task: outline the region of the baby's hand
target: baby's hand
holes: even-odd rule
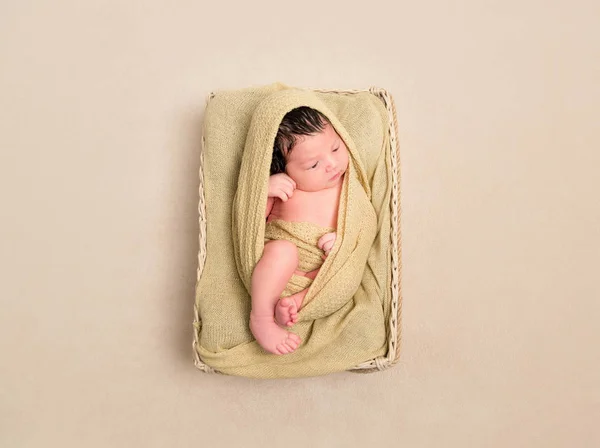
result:
[[[318,247],[325,252],[325,257],[329,255],[330,252],[333,247],[337,237],[337,233],[336,232],[332,232],[324,235],[318,240]]]
[[[294,191],[296,188],[296,184],[294,180],[285,173],[279,173],[274,175],[270,176],[269,180],[268,191],[268,197],[276,197],[280,198],[284,203],[292,196]]]

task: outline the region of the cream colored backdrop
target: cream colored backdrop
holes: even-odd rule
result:
[[[598,283],[600,260],[600,4],[596,1],[506,1],[234,2],[1,1],[0,7],[0,180],[1,184],[0,447],[253,447],[274,445],[324,447],[380,446],[429,447],[592,447],[600,445],[600,293]],[[403,355],[393,370],[371,375],[343,374],[301,380],[263,381],[200,374],[192,365],[192,311],[198,247],[197,200],[200,130],[205,98],[211,90],[238,88],[278,81],[305,87],[340,88],[385,87],[396,97],[402,149],[403,313]]]

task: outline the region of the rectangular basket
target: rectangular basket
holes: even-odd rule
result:
[[[390,318],[386,325],[388,340],[388,350],[385,356],[378,357],[358,365],[348,371],[359,373],[367,373],[379,371],[389,368],[398,362],[400,353],[401,329],[401,305],[402,301],[401,290],[401,232],[400,219],[401,215],[400,196],[400,152],[397,134],[398,130],[395,106],[392,96],[384,89],[374,87],[364,90],[336,90],[310,89],[316,92],[325,93],[333,93],[343,95],[353,95],[358,93],[367,92],[379,98],[385,106],[388,114],[389,124],[389,147],[392,171],[391,212],[391,258],[390,262],[391,274],[390,278],[391,304]],[[200,157],[199,180],[199,245],[197,279],[197,286],[202,274],[206,258],[206,212],[203,180],[204,140],[203,135]],[[194,309],[194,323],[193,347],[195,367],[206,373],[221,373],[203,362],[196,349],[202,324],[198,308],[195,302]],[[215,94],[211,93],[207,99],[207,105]]]

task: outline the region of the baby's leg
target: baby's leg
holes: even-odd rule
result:
[[[255,267],[252,277],[251,291],[252,309],[250,317],[250,328],[258,343],[266,350],[275,354],[283,354],[290,353],[296,350],[301,341],[298,336],[283,329],[275,322],[274,315],[275,306],[298,264],[298,254],[296,246],[291,242],[283,240],[275,240],[265,244],[263,255]]]

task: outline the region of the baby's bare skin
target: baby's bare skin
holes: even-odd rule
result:
[[[266,222],[269,222],[275,219],[279,219],[290,222],[309,222],[324,227],[337,228],[337,217],[342,183],[340,182],[331,188],[321,190],[314,192],[310,191],[308,192],[296,189],[291,197],[285,202],[278,198],[274,198],[274,203]]]
[[[327,125],[321,133],[302,137],[287,157],[286,173],[274,174],[269,181],[269,195],[265,215],[268,222],[277,219],[292,222],[309,222],[319,226],[336,228],[341,188],[348,165],[348,150],[343,141],[331,126]],[[263,255],[254,269],[252,280],[252,305],[250,328],[258,343],[266,350],[275,354],[285,354],[294,352],[301,342],[298,336],[285,330],[282,326],[291,326],[297,322],[297,315],[308,289],[280,300],[280,295],[293,274],[305,276],[314,279],[318,273],[319,269],[307,273],[298,270],[298,253],[295,244],[284,240],[266,242]],[[329,254],[336,240],[336,232],[323,235],[318,242],[318,247],[324,251],[323,259]]]
[[[276,197],[272,209],[268,217],[267,222],[278,219],[290,222],[309,222],[324,227],[336,228],[340,194],[342,184],[341,182],[333,187],[315,192],[307,192],[296,189],[291,197],[285,202]],[[293,326],[297,321],[297,315],[308,289],[306,289],[296,294],[279,300],[275,308],[275,319],[278,324],[289,327]],[[327,256],[335,241],[336,233],[332,232],[324,235],[319,239],[318,248],[326,249],[323,258]],[[320,269],[306,272],[296,269],[293,274],[307,277],[314,280]]]

